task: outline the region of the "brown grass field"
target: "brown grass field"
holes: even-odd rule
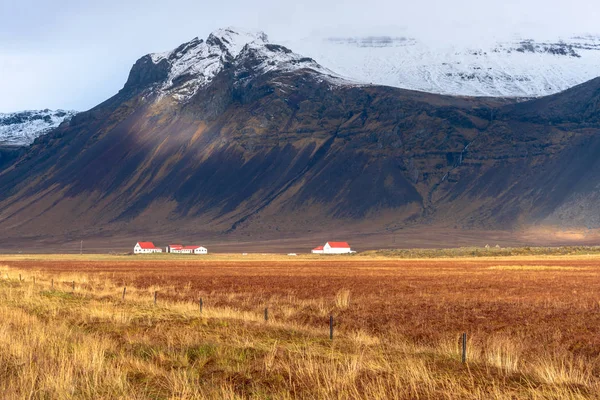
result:
[[[571,399],[600,398],[600,255],[398,259],[378,256],[307,256],[291,257],[270,255],[170,256],[43,255],[27,256],[1,255],[0,260],[0,391],[3,399],[189,399],[196,398],[219,399],[415,399]],[[462,332],[468,333],[467,363],[462,365],[459,340]],[[329,315],[335,316],[334,340],[329,340]],[[263,320],[266,307],[269,319]]]

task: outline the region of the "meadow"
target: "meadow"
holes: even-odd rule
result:
[[[532,255],[472,257],[395,258],[393,254],[342,256],[221,255],[217,256],[0,255],[0,391],[4,399],[247,399],[415,399],[574,399],[599,398],[600,388],[600,255]],[[467,362],[462,364],[460,334],[467,333]],[[330,315],[334,320],[333,341],[329,329]]]

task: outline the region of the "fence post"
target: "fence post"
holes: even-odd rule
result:
[[[54,281],[55,280],[51,279],[51,286],[52,290],[54,286]]]
[[[125,299],[126,291],[126,287],[123,288],[122,298],[123,302]]]
[[[467,351],[467,333],[463,333],[462,336],[462,363],[464,364],[466,363]]]
[[[72,292],[74,292],[75,286],[75,281],[72,281]]]
[[[334,327],[333,329],[334,323],[333,315],[330,315],[329,328],[330,326],[330,340],[333,340],[333,333]]]
[[[22,279],[21,274],[19,274],[19,280],[21,283]]]
[[[35,275],[33,278],[33,285],[35,285]]]
[[[199,312],[202,313],[203,309],[203,301],[201,297],[199,300]]]
[[[155,291],[154,294],[154,305],[158,304],[157,303],[157,291]]]
[[[264,311],[264,319],[267,323],[268,319],[268,308],[265,308]]]

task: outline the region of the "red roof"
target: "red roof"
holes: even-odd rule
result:
[[[319,246],[313,249],[314,250],[323,250],[324,248],[324,246]]]
[[[172,249],[182,249],[183,247],[182,245],[178,244],[172,244],[174,245],[170,245],[168,246]]]
[[[350,248],[350,245],[346,242],[326,242],[331,246],[329,247],[336,248]]]
[[[138,242],[139,246],[143,249],[154,249],[156,248],[153,243],[154,242]]]
[[[183,249],[192,250],[194,250],[202,246],[186,246],[184,247],[183,248]]]

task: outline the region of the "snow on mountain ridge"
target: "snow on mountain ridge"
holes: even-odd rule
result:
[[[0,145],[7,146],[28,146],[38,137],[57,127],[63,122],[73,117],[78,112],[70,110],[33,110],[10,113],[0,113]]]
[[[358,81],[449,95],[483,96],[537,97],[556,93],[594,78],[600,75],[600,37],[588,35],[556,40],[538,40],[519,38],[507,41],[486,41],[481,38],[473,38],[470,43],[426,42],[410,37],[375,36],[359,37],[314,37],[283,43],[317,60],[324,66]]]
[[[258,41],[264,44],[268,43],[268,37],[262,32],[247,32],[239,29],[225,28],[211,33],[205,41],[196,37],[192,41],[183,44],[169,52],[149,54],[155,65],[166,59],[170,66],[168,77],[159,89],[162,95],[171,95],[178,100],[186,100],[192,97],[198,89],[211,81],[223,68],[225,62],[231,62],[239,54],[247,43]]]
[[[231,28],[224,28],[211,33],[206,40],[195,38],[191,41],[183,44],[171,51],[150,54],[150,58],[155,65],[166,61],[169,65],[169,72],[167,78],[160,84],[158,89],[161,96],[169,95],[179,101],[185,101],[189,99],[202,87],[209,83],[224,68],[227,63],[231,63],[240,58],[251,56],[260,61],[260,68],[255,68],[254,73],[264,73],[276,69],[287,72],[302,68],[307,68],[323,74],[326,79],[330,79],[332,83],[341,83],[343,79],[330,70],[324,68],[312,59],[293,52],[285,47],[269,43],[267,35],[262,32],[252,32]]]

